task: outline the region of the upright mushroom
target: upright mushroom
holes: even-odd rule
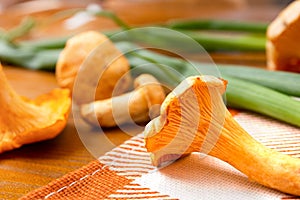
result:
[[[267,64],[269,69],[274,70],[282,70],[300,73],[300,41],[299,37],[300,23],[300,0],[298,0],[293,2],[279,14],[276,18],[269,26],[267,32],[267,44],[266,48],[267,54]]]
[[[54,137],[61,132],[66,125],[67,120],[71,104],[70,93],[68,89],[55,89],[49,93],[40,96],[33,100],[31,100],[18,96],[17,94],[9,84],[3,72],[1,64],[0,65],[0,102],[1,106],[0,113],[0,153],[20,147],[21,145],[39,141],[49,139]]]
[[[161,108],[160,116],[152,120],[146,127],[144,132],[146,148],[151,153],[151,157],[154,165],[159,165],[163,162],[170,161],[193,152],[203,152],[227,162],[245,174],[251,179],[263,185],[288,193],[296,195],[300,195],[300,159],[285,155],[264,146],[249,135],[233,118],[227,109],[223,102],[222,97],[226,87],[226,81],[210,76],[196,76],[188,78],[183,82],[171,93],[166,98]]]

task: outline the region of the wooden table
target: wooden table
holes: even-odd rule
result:
[[[59,177],[82,166],[95,159],[86,149],[82,143],[77,133],[71,113],[67,126],[63,132],[54,139],[24,146],[20,148],[0,155],[0,199],[15,199],[37,188],[42,186]],[[172,1],[132,1],[112,0],[103,2],[103,7],[113,10],[119,14],[119,16],[129,23],[136,25],[161,22],[171,19],[178,18],[192,18],[196,17],[247,20],[263,21],[268,22],[274,18],[283,5],[268,4],[256,5],[248,5],[246,1],[220,0],[212,3],[202,0]],[[57,86],[54,74],[49,72],[32,71],[14,67],[5,67],[4,70],[10,82],[19,94],[32,98],[38,95],[49,91]],[[100,19],[93,22],[78,29],[72,31],[63,29],[61,22],[56,22],[43,27],[38,31],[31,34],[28,38],[41,38],[64,35],[68,34],[75,31],[78,32],[89,29],[109,28],[114,26],[110,21]],[[0,27],[8,28],[18,23],[21,18],[29,14],[37,17],[41,20],[45,19],[52,13],[64,7],[71,6],[66,3],[54,6],[51,11],[43,11],[30,13],[31,10],[13,7],[0,15]],[[216,62],[246,64],[254,66],[265,66],[265,56],[263,53],[231,54],[218,54],[211,54]],[[108,138],[113,145],[103,144],[98,153],[101,155],[113,147],[120,144],[131,136],[116,128],[106,130],[102,137]],[[132,132],[137,132],[137,130],[132,130]]]

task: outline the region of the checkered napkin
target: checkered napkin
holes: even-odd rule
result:
[[[108,152],[103,156],[80,169],[70,173],[61,178],[54,181],[49,184],[30,193],[21,199],[148,199],[180,199],[184,200],[203,199],[207,200],[212,199],[236,199],[293,199],[297,198],[260,185],[247,179],[246,176],[228,164],[210,156],[204,156],[199,153],[194,153],[177,161],[170,165],[160,169],[158,169],[151,165],[150,157],[144,146],[143,134],[139,134],[112,150]],[[253,137],[267,146],[275,149],[285,154],[300,158],[300,129],[271,119],[250,113],[239,112],[234,117],[244,129],[250,133]]]

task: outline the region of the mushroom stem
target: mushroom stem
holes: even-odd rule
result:
[[[2,70],[2,66],[0,64],[0,86],[1,90],[0,95],[0,102],[1,106],[0,115],[0,153],[9,150],[20,147],[21,145],[39,141],[52,138],[62,131],[66,124],[71,103],[70,94],[69,90],[65,89],[56,89],[47,94],[41,95],[34,100],[30,100],[19,96],[8,83],[8,82]]]
[[[195,76],[188,78],[177,87],[171,94],[167,96],[161,108],[160,116],[151,121],[146,127],[144,132],[145,136],[146,148],[151,154],[152,160],[154,165],[160,165],[164,162],[173,160],[193,152],[203,152],[227,162],[246,175],[252,180],[269,187],[288,193],[296,195],[300,195],[300,159],[285,155],[264,146],[249,135],[233,118],[227,109],[222,99],[222,93],[224,93],[226,82],[211,76]]]
[[[144,122],[149,120],[149,115],[155,117],[159,115],[159,107],[165,98],[165,94],[163,89],[160,84],[153,76],[147,74],[143,74],[136,78],[134,82],[135,90],[131,92],[118,96],[109,99],[101,100],[96,101],[91,103],[82,105],[81,110],[81,114],[84,120],[89,123],[93,125],[98,125],[98,123],[103,127],[112,127],[114,126],[132,122]]]
[[[254,139],[234,120],[230,114],[227,114],[224,127],[216,145],[209,154],[231,164],[234,167],[249,177],[249,179],[257,182],[268,187],[273,188],[288,193],[296,195],[300,195],[300,159],[285,155],[274,150],[266,147]]]

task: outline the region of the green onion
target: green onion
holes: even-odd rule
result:
[[[159,47],[159,48],[163,48],[165,46],[174,48],[179,50],[183,48],[187,52],[194,52],[195,50],[194,46],[190,47],[186,43],[188,37],[189,37],[201,45],[205,50],[210,52],[213,51],[265,51],[266,38],[261,36],[239,35],[233,35],[223,34],[219,35],[206,33],[195,32],[183,30],[184,31],[176,32],[173,30],[158,27],[151,29],[151,28],[132,30],[134,31],[124,32],[117,37],[118,41],[132,41]],[[196,49],[199,50],[199,48]]]
[[[23,19],[19,25],[12,29],[8,31],[1,31],[0,34],[0,39],[5,40],[10,42],[14,40],[19,37],[23,36],[29,32],[35,25],[35,21],[34,19],[30,17],[27,17]]]
[[[223,66],[218,68],[221,71],[222,75],[227,75],[248,81],[267,87],[289,95],[294,96],[300,97],[300,74],[288,72],[278,71],[272,71],[264,69],[255,68],[251,67],[239,66],[221,65]]]
[[[54,71],[57,60],[59,55],[61,51],[61,49],[46,50],[42,50],[37,52],[28,50],[29,49],[23,48],[19,48],[6,41],[0,40],[0,60],[4,62],[12,64],[18,66],[23,66],[29,69],[37,70],[38,69],[53,71]]]
[[[32,18],[25,18],[25,20],[17,27],[7,32],[0,33],[0,61],[6,63],[24,67],[29,69],[38,70],[45,70],[54,71],[60,53],[64,47],[69,37],[66,37],[50,39],[30,41],[21,42],[17,44],[12,42],[12,40],[25,34],[34,26],[34,22]],[[103,16],[108,18],[112,20],[124,30],[128,30],[130,27],[125,23],[117,16],[113,13],[109,11],[101,10],[103,11],[91,12],[90,13],[96,16]],[[71,12],[64,11],[57,14],[56,16],[60,17],[64,17],[85,10],[79,9],[73,9],[69,11]],[[108,34],[112,34],[110,31]]]
[[[228,75],[229,76],[234,77],[255,83],[278,91],[285,94],[293,96],[300,97],[300,74],[288,72],[278,71],[271,71],[264,69],[235,65],[217,64],[219,71],[222,76]],[[140,61],[138,62],[142,63],[143,58],[150,58],[157,63],[164,64],[172,67],[185,76],[192,75],[194,72],[194,66],[198,67],[198,69],[204,73],[209,69],[213,67],[212,64],[208,64],[196,62],[190,63],[184,61],[184,60],[172,57],[164,56],[164,55],[145,50],[137,50],[134,56],[130,54],[126,55],[131,59],[134,59],[135,62]],[[124,53],[136,48],[132,44],[124,42],[125,43],[119,42],[117,45]]]
[[[198,19],[194,20],[190,20],[172,21],[165,24],[162,26],[174,29],[187,30],[212,30],[233,31],[239,31],[251,33],[260,33],[265,34],[268,26],[268,24],[254,22],[256,23],[238,21],[234,21],[214,20],[207,20]]]
[[[32,69],[44,69],[44,64],[41,62],[35,62],[34,66],[30,66],[32,62],[20,62],[18,58],[24,56],[25,48],[28,54],[27,57],[28,59],[30,54],[33,57],[29,59],[37,59],[38,54],[34,56],[35,52],[52,50],[53,51],[60,52],[64,47],[68,37],[61,38],[43,40],[31,41],[22,42],[16,45],[1,44],[1,50],[4,52],[0,52],[0,60],[9,64],[13,64],[24,67]],[[210,51],[217,50],[243,50],[262,51],[264,48],[264,39],[242,37],[240,38],[231,38],[233,39],[225,38],[221,39],[215,36],[211,36],[202,34],[201,35],[193,34],[189,33],[197,42],[203,45],[205,49]],[[157,40],[161,33],[156,33],[158,34],[148,36],[148,38],[146,42],[154,44],[158,45],[164,40]],[[52,60],[48,59],[47,69],[54,70],[56,61],[57,61],[58,57],[51,56]],[[174,43],[174,48],[178,48],[180,43]],[[113,33],[107,33],[107,35],[111,35]],[[38,63],[42,63],[39,67]],[[249,44],[248,41],[252,41]],[[16,48],[13,51],[12,48]],[[44,58],[39,58],[42,60]],[[126,38],[123,39],[126,41]],[[122,42],[122,38],[120,38]],[[173,39],[176,40],[176,38]],[[49,64],[52,63],[52,65]]]
[[[263,114],[288,123],[300,127],[300,102],[286,95],[261,85],[222,74],[222,77],[228,80],[228,87],[226,91],[227,104],[229,107],[243,109]],[[192,62],[194,63],[189,63],[183,60],[151,52],[147,50],[137,50],[132,53],[127,50],[136,49],[132,44],[124,43],[116,43],[117,47],[124,52],[129,52],[124,55],[128,58],[134,75],[145,73],[148,73],[153,75],[161,82],[172,88],[179,84],[184,78],[193,75],[199,75],[199,71],[195,69],[204,69],[203,74],[206,74],[204,70],[212,67],[211,64],[200,63]],[[178,76],[178,80],[171,78],[176,75]],[[168,69],[168,73],[163,73]],[[170,76],[169,73],[172,73],[172,77]],[[166,68],[162,71],[162,67]],[[153,59],[156,62],[152,62]]]
[[[49,39],[34,41],[29,41],[21,42],[16,45],[7,43],[29,32],[34,25],[34,22],[32,18],[27,18],[17,27],[7,32],[0,33],[1,46],[0,61],[32,69],[47,69],[54,70],[59,53],[64,47],[68,37]],[[185,31],[181,32],[189,36],[199,43],[208,51],[214,51],[218,50],[229,51],[265,51],[265,38],[256,36],[236,36],[212,35],[205,33],[201,33],[183,30]],[[241,22],[232,23],[231,27],[228,25],[232,22],[218,21],[198,21],[173,22],[166,25],[176,29],[181,27],[183,28],[190,29],[193,24],[198,28],[202,29],[237,30],[244,30],[250,32],[255,32],[255,30],[263,30],[263,25],[247,23]],[[151,44],[156,44],[159,46],[164,43],[164,38],[168,37],[169,42],[173,37],[169,35],[164,35],[164,33],[149,32],[140,38]],[[89,12],[93,15],[107,17],[116,23],[123,30],[128,30],[132,28],[128,25],[112,12],[104,10],[96,12]],[[56,18],[59,18],[75,14],[77,12],[85,10],[81,9],[71,9],[73,10],[60,12],[56,14]],[[173,41],[177,48],[182,45],[176,36]],[[105,33],[109,36],[119,31]],[[49,52],[49,56],[45,56],[47,52]],[[34,52],[44,51],[40,53],[36,53]],[[26,61],[21,61],[26,57]],[[129,39],[125,37],[123,40]],[[45,60],[48,62],[41,62]]]
[[[210,34],[206,33],[202,33],[187,31],[180,31],[183,33],[189,36],[203,46],[203,48],[207,51],[219,51],[217,50],[226,51],[265,51],[266,38],[265,37],[257,36],[243,35],[231,36],[227,34],[219,35]]]
[[[64,48],[67,41],[70,37],[60,37],[58,38],[40,39],[39,40],[27,41],[23,41],[18,43],[18,46],[22,48],[25,48],[32,51],[46,50],[49,49],[60,49],[62,50]]]
[[[64,47],[68,38],[70,37],[67,37],[21,42],[17,44],[10,44],[9,42],[14,39],[25,34],[32,28],[34,24],[31,18],[28,18],[16,28],[4,34],[2,34],[1,43],[0,61],[32,69],[40,69],[55,70],[55,66],[59,53]],[[235,36],[213,35],[206,33],[201,33],[183,30],[182,33],[187,35],[203,46],[208,51],[214,51],[218,50],[229,51],[264,51],[265,47],[265,38],[256,36]],[[180,48],[185,43],[181,43],[177,36],[175,38],[171,35],[166,35],[162,32],[146,31],[145,35],[139,36],[141,40],[150,44],[160,46],[164,45],[164,38],[168,38],[168,41],[174,39],[174,48]],[[105,11],[94,12],[90,13],[96,16],[103,16],[112,20],[124,30],[132,29],[130,27],[113,13],[109,11]],[[73,14],[82,10],[75,9],[77,10],[70,10],[73,12],[62,13],[63,16]],[[116,33],[121,32],[122,31],[107,32],[106,35],[111,36]],[[124,38],[120,37],[119,40],[127,41],[128,37],[124,34]],[[185,22],[188,24],[191,22],[187,21]],[[214,21],[210,21],[211,24]]]
[[[206,51],[265,51],[265,46],[266,40],[264,37],[250,36],[237,36],[215,35],[211,35],[207,33],[199,33],[187,31],[182,31],[180,32],[190,37],[200,44]],[[25,46],[29,48],[35,49],[58,48],[63,48],[66,42],[69,37],[63,37],[61,38],[52,39],[33,41],[28,41],[20,43],[21,46]],[[148,43],[158,45],[162,43],[164,37],[168,37],[168,41],[172,40],[172,35],[165,36],[163,32],[159,32],[155,33],[153,32],[148,34],[144,41]],[[115,31],[113,32],[104,32],[107,36],[111,36],[122,31]],[[128,39],[124,33],[124,36],[117,39],[120,41],[125,41]],[[174,40],[178,42],[173,45],[179,47],[180,45],[180,41],[178,41],[178,37],[175,37]]]
[[[227,104],[229,107],[248,110],[263,114],[299,127],[300,127],[300,101],[294,99],[289,96],[276,91],[266,87],[247,81],[235,78],[228,76],[224,76],[225,79],[228,80],[228,84],[226,92]]]

